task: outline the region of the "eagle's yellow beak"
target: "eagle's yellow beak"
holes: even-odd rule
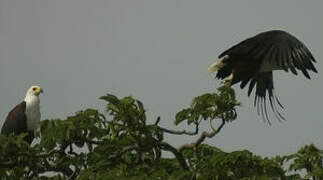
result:
[[[214,63],[209,66],[208,71],[209,74],[213,73],[217,71],[224,66],[224,62],[223,64],[222,60],[218,60],[218,61]]]
[[[43,93],[43,89],[39,87],[34,90],[34,91],[36,95],[40,95],[38,94]]]

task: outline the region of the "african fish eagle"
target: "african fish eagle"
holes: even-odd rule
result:
[[[40,103],[39,94],[43,93],[43,89],[38,86],[31,86],[27,92],[24,101],[23,101],[12,109],[9,113],[7,117],[1,130],[1,134],[6,135],[8,135],[12,133],[17,134],[15,135],[22,133],[28,133],[28,135],[25,139],[30,145],[34,137],[34,131],[37,127],[40,121],[40,116],[41,118],[39,103]]]
[[[245,40],[233,46],[219,55],[219,60],[208,68],[209,73],[217,72],[216,78],[223,80],[224,78],[223,84],[231,86],[240,82],[240,88],[242,89],[249,83],[248,95],[249,97],[254,87],[256,86],[254,102],[254,106],[257,107],[257,113],[262,115],[262,118],[270,123],[266,108],[266,96],[267,92],[271,108],[274,114],[279,121],[284,120],[284,117],[279,112],[276,104],[283,108],[276,95],[274,90],[273,75],[273,70],[283,70],[287,72],[290,70],[293,74],[297,75],[296,69],[301,71],[306,78],[310,79],[309,73],[306,71],[309,70],[317,73],[317,71],[313,64],[316,61],[307,47],[294,36],[286,32],[279,30],[273,30],[271,31],[263,32]]]

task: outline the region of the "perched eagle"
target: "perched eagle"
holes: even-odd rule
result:
[[[24,100],[10,111],[7,117],[1,130],[1,134],[6,135],[13,133],[15,134],[26,133],[28,132],[28,135],[25,140],[26,140],[30,145],[34,137],[34,131],[39,123],[40,121],[40,117],[41,117],[39,104],[40,102],[39,98],[39,94],[43,92],[43,89],[38,86],[31,86],[27,92]]]
[[[284,117],[279,113],[277,104],[282,108],[284,108],[279,101],[274,91],[273,74],[272,70],[283,70],[287,72],[290,70],[293,74],[297,75],[298,73],[296,69],[301,71],[307,79],[311,79],[307,70],[313,71],[317,73],[317,71],[313,64],[315,60],[308,48],[294,36],[286,32],[278,30],[274,30],[261,33],[253,37],[247,39],[230,48],[219,55],[219,60],[208,68],[209,74],[217,71],[216,78],[221,79],[221,80],[225,79],[223,83],[230,86],[240,82],[240,88],[242,89],[249,83],[248,95],[249,97],[254,87],[256,87],[255,93],[254,106],[257,107],[257,113],[262,115],[262,118],[270,123],[267,112],[266,105],[266,98],[267,92],[271,108],[274,114],[279,121],[284,120]]]

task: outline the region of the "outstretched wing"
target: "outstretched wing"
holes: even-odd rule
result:
[[[265,67],[264,72],[276,69],[283,69],[287,72],[289,68],[293,74],[297,75],[296,69],[300,70],[304,74],[306,78],[311,79],[307,71],[308,69],[314,72],[318,72],[312,63],[317,61],[306,46],[294,36],[284,31],[275,30],[261,33],[255,36],[245,40],[234,46],[220,54],[219,58],[228,55],[233,57],[238,60],[239,58],[249,60],[247,61],[253,60],[257,61],[263,65],[271,66],[269,67]],[[260,72],[263,69],[259,69]]]
[[[241,82],[240,86],[242,90],[250,81],[248,93],[249,97],[254,87],[256,87],[254,106],[257,106],[257,112],[262,115],[263,119],[265,119],[270,123],[267,113],[266,106],[266,100],[267,92],[270,105],[275,115],[278,120],[284,120],[283,116],[279,113],[279,107],[283,108],[276,95],[274,89],[272,70],[282,69],[286,71],[290,70],[293,74],[298,75],[296,69],[300,70],[306,78],[310,79],[308,71],[318,72],[312,63],[316,61],[307,47],[300,41],[292,35],[283,31],[276,30],[272,31],[264,32],[243,41],[220,54],[219,59],[227,55],[228,55],[232,61],[243,61],[256,63],[258,68],[249,76],[239,79]]]

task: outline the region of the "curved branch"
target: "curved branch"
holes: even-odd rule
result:
[[[225,124],[225,120],[226,119],[222,118],[222,122],[220,126],[216,129],[214,127],[210,127],[212,128],[212,132],[208,132],[204,131],[201,135],[196,141],[192,143],[184,144],[178,148],[179,153],[180,152],[184,150],[185,149],[197,149],[197,148],[205,139],[206,138],[211,138],[215,136],[217,134],[218,134]]]
[[[195,127],[196,127],[194,132],[183,130],[180,131],[176,130],[171,130],[164,128],[160,127],[158,128],[166,133],[177,135],[191,135],[189,136],[197,135],[199,130],[199,128],[198,124],[197,123]]]
[[[177,135],[191,135],[189,136],[197,135],[199,130],[199,123],[196,122],[195,125],[195,130],[194,132],[190,131],[182,130],[181,131],[175,130],[171,130],[158,126],[158,125],[160,121],[160,117],[157,117],[157,119],[155,123],[153,124],[155,125],[161,130],[166,133]]]

